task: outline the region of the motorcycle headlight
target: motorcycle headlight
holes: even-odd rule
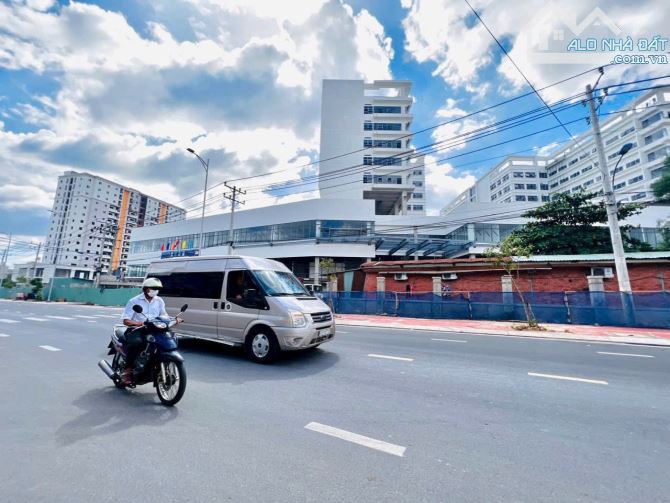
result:
[[[292,311],[289,313],[291,318],[292,326],[298,328],[306,326],[307,322],[305,315],[302,312]]]
[[[167,328],[167,324],[164,322],[160,321],[157,321],[153,322],[154,326],[158,329],[160,329],[162,330]]]

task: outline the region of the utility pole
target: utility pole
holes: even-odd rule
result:
[[[591,85],[586,85],[587,98],[590,111],[590,119],[593,130],[595,143],[598,152],[599,166],[602,173],[602,178],[608,221],[613,249],[614,257],[619,288],[620,292],[630,293],[632,291],[627,267],[625,259],[623,241],[617,215],[617,204],[611,183],[599,122],[595,107]]]
[[[38,246],[35,258],[33,270],[33,276],[32,274],[33,280],[36,276],[36,270],[39,257],[39,254],[41,250],[42,243],[38,243]]]
[[[586,85],[586,91],[588,104],[590,112],[590,120],[593,131],[595,145],[597,150],[600,170],[602,174],[602,179],[608,222],[612,244],[615,265],[619,290],[622,295],[622,302],[627,323],[634,323],[634,309],[632,303],[632,290],[626,262],[622,236],[617,214],[617,205],[611,181],[598,118],[596,111],[591,85]]]
[[[235,207],[237,203],[244,205],[246,203],[238,199],[238,195],[246,195],[246,191],[243,190],[236,186],[231,186],[226,182],[224,182],[225,187],[226,187],[232,191],[231,193],[224,193],[223,197],[231,201],[231,210],[230,223],[228,251],[228,255],[231,255],[234,243],[234,219]]]
[[[1,262],[3,265],[7,262],[10,250],[12,239],[12,234],[10,233],[8,237],[8,242],[7,247],[3,254],[3,257]]]

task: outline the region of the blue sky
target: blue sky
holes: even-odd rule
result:
[[[322,78],[405,79],[413,81],[415,131],[476,111],[528,91],[528,87],[461,0],[323,0],[315,1],[213,0],[113,0],[78,2],[43,0],[19,0],[0,3],[0,180],[6,188],[0,195],[0,235],[13,233],[25,240],[43,239],[58,175],[69,169],[91,171],[175,203],[200,190],[202,175],[184,149],[192,145],[212,160],[213,183],[275,171],[280,173],[246,182],[252,188],[248,207],[317,197],[314,184],[270,193],[258,185],[297,181],[316,172],[309,163],[318,159],[320,84]],[[579,60],[570,65],[543,64],[533,59],[528,35],[539,27],[550,33],[558,19],[566,26],[565,11],[579,21],[598,7],[624,33],[668,35],[661,16],[630,15],[633,10],[624,1],[592,2],[569,0],[558,3],[535,0],[517,2],[519,9],[509,9],[509,1],[480,1],[473,4],[528,77],[539,88],[607,61]],[[567,140],[561,128],[494,147],[490,146],[558,125],[549,117],[433,154],[428,160],[428,208],[433,214],[495,164],[507,153],[543,147]],[[537,97],[532,96],[415,136],[416,147],[459,135],[541,106]],[[609,67],[602,81],[609,84],[663,72],[662,67]],[[598,75],[592,73],[542,92],[549,103],[580,91]],[[585,108],[578,106],[560,115],[574,135],[587,129]],[[635,95],[608,98],[601,111],[615,110]],[[213,190],[207,212],[223,211],[221,194]],[[636,12],[654,13],[663,4],[656,0],[645,0]],[[181,201],[183,206],[197,210],[198,198]]]

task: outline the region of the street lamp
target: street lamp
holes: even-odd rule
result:
[[[204,234],[204,222],[207,191],[208,177],[209,159],[206,161],[200,156],[190,147],[185,150],[194,155],[201,163],[205,171],[205,181],[203,197],[203,203],[201,221],[201,226],[199,240],[199,248],[200,254],[202,254]]]
[[[619,157],[615,166],[612,177],[612,192],[615,193],[614,184],[616,178],[617,170],[618,166],[624,155],[628,153],[633,147],[633,143],[625,143],[621,148],[618,154],[620,156]]]

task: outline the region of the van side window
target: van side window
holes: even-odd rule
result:
[[[247,270],[228,271],[228,276],[226,290],[226,300],[241,306],[251,308],[257,307],[257,299],[251,294],[250,290],[260,293],[259,287],[251,275]]]
[[[159,295],[163,297],[183,297],[187,298],[220,299],[223,282],[224,272],[195,272],[193,273],[175,273],[168,275],[160,275],[156,276],[163,283],[163,288],[159,290]]]

